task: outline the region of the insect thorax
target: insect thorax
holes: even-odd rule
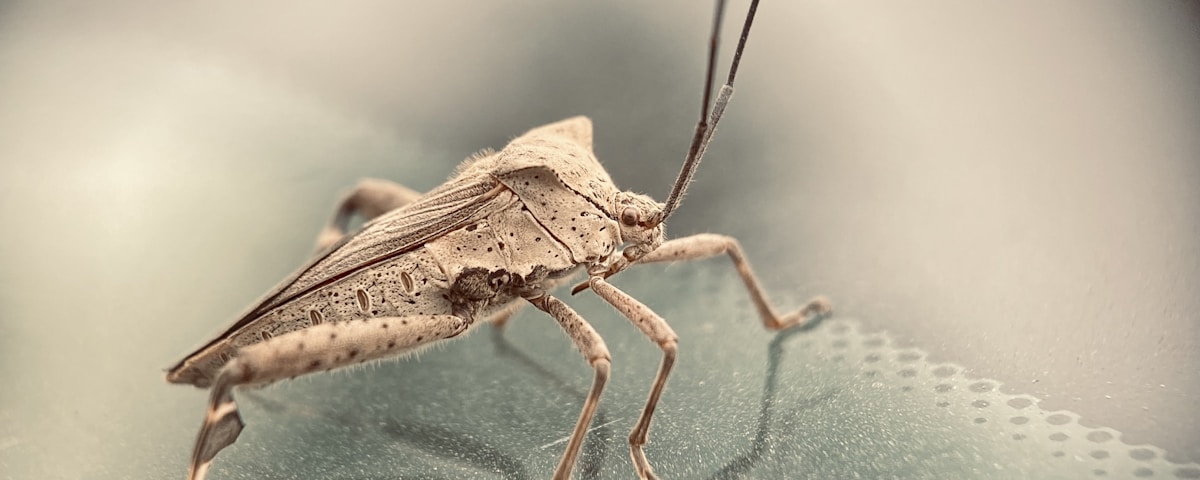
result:
[[[475,325],[515,301],[544,294],[565,281],[582,266],[606,261],[622,243],[621,227],[610,212],[620,194],[591,152],[591,124],[586,118],[578,117],[530,131],[495,154],[469,159],[453,181],[474,182],[490,195],[491,211],[403,251],[388,254],[369,264],[334,276],[303,278],[284,288],[280,296],[294,291],[294,296],[252,318],[243,319],[242,326],[189,357],[173,373],[176,381],[201,385],[243,347],[315,325],[377,318],[451,314]]]
[[[277,336],[323,323],[419,315],[453,314],[475,325],[513,302],[549,291],[566,281],[587,260],[610,254],[617,244],[617,226],[597,209],[576,212],[568,219],[549,202],[531,205],[514,197],[509,206],[471,224],[449,232],[416,249],[351,274],[296,298],[265,313],[232,335],[191,359],[198,373],[209,379],[240,348]],[[566,225],[548,229],[533,212],[547,214]],[[510,177],[524,182],[524,175]]]

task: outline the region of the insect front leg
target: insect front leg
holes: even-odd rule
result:
[[[771,306],[739,243],[735,238],[723,235],[706,233],[670,240],[638,260],[637,264],[665,262],[688,261],[709,258],[723,253],[729,256],[748,291],[765,328],[772,331],[777,331],[800,325],[831,312],[833,308],[832,302],[826,297],[818,296],[812,299],[802,309],[780,316]]]
[[[382,214],[413,202],[423,195],[409,188],[387,180],[368,178],[364,178],[348,193],[340,201],[332,219],[318,236],[316,244],[318,251],[323,250],[340,240],[346,233],[350,219],[355,213],[367,220],[372,219]]]
[[[581,448],[588,428],[597,409],[600,397],[609,376],[611,359],[605,342],[589,323],[571,308],[552,296],[544,295],[532,298],[528,301],[538,308],[546,312],[555,319],[594,369],[594,380],[575,427],[568,442],[566,449],[553,475],[554,480],[568,480]]]
[[[403,317],[384,317],[336,323],[327,323],[288,333],[242,348],[218,373],[214,382],[207,412],[195,445],[188,475],[189,480],[202,480],[217,453],[235,441],[243,426],[231,390],[238,385],[260,385],[309,373],[329,370],[353,364],[411,353],[434,342],[456,336],[468,328],[468,322],[458,317],[449,315],[420,315]]]
[[[652,417],[676,357],[678,337],[665,320],[642,303],[608,283],[600,274],[591,274],[588,285],[602,298],[613,306],[659,346],[663,352],[662,362],[654,380],[647,402],[638,421],[629,437],[632,458],[639,477],[643,479],[657,479],[644,453],[643,446],[648,442],[648,433]]]

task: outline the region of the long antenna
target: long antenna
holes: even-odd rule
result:
[[[658,225],[671,215],[678,206],[687,189],[711,139],[716,126],[723,114],[733,91],[732,87],[740,60],[757,8],[758,0],[752,0],[732,63],[727,81],[720,90],[711,112],[709,111],[711,90],[715,75],[715,66],[717,49],[725,4],[724,0],[717,0],[712,32],[710,38],[706,79],[700,119],[695,130],[688,154],[667,201],[659,216],[648,220],[650,226]],[[623,256],[619,256],[612,269],[603,275],[608,277],[626,268],[629,264]],[[572,295],[589,288],[589,282],[583,282],[576,285],[571,291]]]
[[[711,90],[715,75],[715,63],[720,30],[724,12],[725,0],[717,0],[715,8],[713,28],[710,38],[707,72],[700,117],[686,158],[660,216],[652,224],[660,223],[670,216],[679,205],[710,142],[713,134],[733,92],[733,84],[740,61],[758,5],[758,0],[752,0],[734,56],[727,81],[721,88],[711,112],[709,111]]]

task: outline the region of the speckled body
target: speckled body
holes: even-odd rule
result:
[[[258,301],[226,331],[169,369],[166,380],[210,389],[209,402],[188,467],[188,480],[204,480],[217,453],[235,442],[244,426],[233,393],[235,387],[261,384],[378,359],[401,356],[463,333],[489,319],[499,326],[522,305],[529,304],[554,319],[592,369],[594,379],[552,478],[569,480],[611,372],[611,355],[601,335],[577,312],[549,292],[576,271],[586,269],[587,279],[572,292],[590,289],[657,345],[663,356],[642,412],[629,436],[630,457],[640,480],[657,479],[645,454],[652,418],[678,354],[678,337],[667,321],[646,305],[606,280],[632,265],[697,260],[726,254],[741,278],[765,328],[775,331],[801,325],[830,312],[833,304],[819,295],[799,310],[779,316],[771,306],[736,238],[706,233],[665,241],[664,223],[679,204],[733,92],[732,84],[758,1],[750,6],[726,84],[722,86],[710,111],[709,96],[724,3],[718,0],[710,42],[709,65],[702,111],[687,157],[665,205],[641,194],[619,191],[592,152],[591,121],[579,116],[531,130],[496,153],[479,154],[463,163],[447,183],[425,194],[387,180],[365,179],[340,201],[334,217],[317,239],[321,254]],[[359,232],[346,234],[348,220],[354,213],[370,219]]]
[[[453,337],[482,322],[514,302],[551,290],[584,265],[604,263],[624,241],[614,212],[631,202],[631,195],[617,190],[591,152],[591,124],[586,118],[577,117],[534,130],[510,143],[504,150],[467,159],[450,181],[412,204],[383,215],[347,237],[269,293],[221,335],[180,362],[168,372],[168,381],[208,387],[223,366],[255,345],[271,345],[276,353],[301,345],[301,336],[285,334],[317,329],[337,336],[337,326],[383,318],[447,315],[463,320],[465,326],[430,326],[430,332],[396,348],[353,350],[355,362],[410,353],[434,340]],[[322,370],[349,364],[342,354],[321,362]],[[279,379],[266,376],[258,384]]]

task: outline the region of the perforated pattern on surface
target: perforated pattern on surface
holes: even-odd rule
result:
[[[1080,415],[1064,410],[1051,411],[1040,408],[1035,397],[1019,393],[1011,394],[1001,390],[1020,390],[991,379],[970,377],[959,364],[929,362],[926,352],[913,348],[896,348],[887,333],[862,333],[856,320],[835,318],[808,333],[813,349],[829,349],[831,361],[855,367],[868,388],[890,390],[886,395],[902,395],[929,401],[950,417],[1009,441],[1015,449],[1031,444],[1045,450],[1046,455],[1061,462],[1062,472],[1074,470],[1092,477],[1127,478],[1169,478],[1200,479],[1200,465],[1171,463],[1165,459],[1165,451],[1153,445],[1131,445],[1121,442],[1121,432],[1106,427],[1092,428],[1080,424]],[[1005,447],[1002,442],[992,446]]]

